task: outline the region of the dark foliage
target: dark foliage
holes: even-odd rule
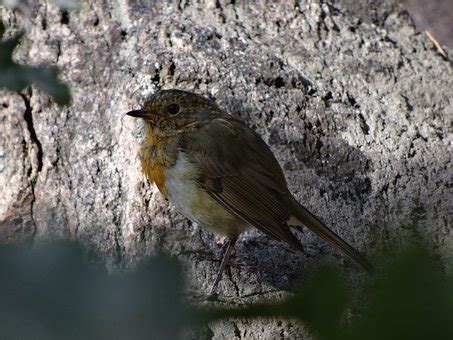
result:
[[[339,272],[331,268],[321,268],[297,291],[284,301],[255,304],[240,308],[203,308],[188,307],[183,295],[184,288],[182,271],[175,261],[165,256],[154,257],[139,265],[135,270],[110,275],[93,261],[89,262],[79,245],[62,243],[31,249],[4,247],[0,249],[0,333],[4,339],[166,339],[181,337],[187,327],[196,327],[212,321],[227,318],[275,317],[297,319],[310,328],[317,339],[354,339],[453,339],[453,326],[451,319],[453,312],[453,278],[444,274],[438,262],[421,248],[412,248],[385,265],[381,271],[363,287],[359,304],[351,306],[351,294]]]

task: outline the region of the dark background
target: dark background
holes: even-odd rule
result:
[[[368,0],[364,1],[348,0],[333,0],[333,2],[339,5],[345,10],[356,16],[365,22],[371,22],[385,27],[385,19],[398,7],[403,7],[408,11],[418,31],[429,31],[440,44],[452,48],[453,44],[453,0]]]
[[[418,30],[429,30],[435,38],[443,45],[453,48],[453,0],[405,0],[404,4],[414,21]]]

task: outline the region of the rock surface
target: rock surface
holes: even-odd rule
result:
[[[291,190],[301,202],[347,240],[370,255],[387,250],[392,242],[401,242],[420,234],[431,247],[448,259],[453,253],[453,237],[449,212],[451,205],[451,119],[453,112],[451,62],[442,58],[426,35],[416,33],[406,14],[395,8],[377,19],[385,21],[382,25],[362,20],[339,7],[320,1],[298,1],[294,4],[256,3],[229,1],[182,1],[167,4],[151,1],[84,1],[79,11],[67,13],[50,4],[37,3],[27,23],[10,10],[3,11],[3,22],[12,32],[22,25],[27,26],[27,34],[17,53],[17,60],[29,64],[52,63],[61,68],[61,79],[71,87],[74,103],[68,108],[58,107],[43,93],[34,88],[24,96],[5,91],[0,94],[0,238],[4,241],[40,241],[64,237],[82,240],[103,253],[110,267],[128,265],[149,254],[165,251],[178,256],[185,264],[194,289],[206,293],[220,263],[211,259],[219,255],[222,240],[188,221],[163,199],[154,186],[147,183],[140,169],[138,150],[143,134],[143,124],[123,114],[159,88],[177,88],[189,90],[214,98],[222,108],[243,120],[262,135],[283,166]],[[322,261],[345,267],[352,281],[362,280],[363,273],[307,230],[299,235],[308,252],[300,254],[254,230],[240,238],[231,270],[221,282],[220,289],[225,296],[242,297],[226,304],[241,303],[284,296],[296,282]],[[275,320],[233,320],[212,325],[205,335],[214,338],[307,336],[302,327],[289,321]]]

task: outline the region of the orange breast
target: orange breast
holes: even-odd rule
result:
[[[147,126],[145,141],[141,149],[141,163],[143,171],[149,180],[155,182],[159,190],[167,197],[168,192],[165,185],[166,179],[166,169],[173,165],[175,156],[176,147],[173,148],[169,147],[173,142],[173,138],[169,137],[163,137],[155,136],[151,127]]]
[[[165,182],[166,178],[165,173],[165,167],[160,164],[158,160],[154,159],[150,160],[146,160],[142,157],[142,169],[145,174],[149,180],[155,182],[159,190],[165,195],[168,193],[165,187]]]

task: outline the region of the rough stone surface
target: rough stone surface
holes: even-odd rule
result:
[[[3,10],[3,20],[10,33],[25,25],[28,34],[17,52],[17,60],[29,64],[52,63],[62,69],[61,78],[72,88],[73,104],[66,108],[58,107],[43,93],[34,88],[23,97],[6,91],[0,95],[0,237],[8,242],[30,240],[35,242],[64,237],[82,240],[103,253],[110,266],[129,265],[146,255],[164,250],[179,257],[186,265],[193,289],[206,293],[220,263],[212,260],[220,252],[221,240],[188,221],[163,199],[154,186],[147,183],[140,170],[138,150],[143,134],[143,124],[123,114],[158,88],[178,88],[195,91],[213,98],[228,112],[243,119],[263,136],[283,166],[291,190],[300,201],[346,239],[373,257],[378,251],[387,251],[393,242],[403,242],[415,235],[420,235],[447,260],[453,253],[451,218],[451,147],[452,87],[451,62],[441,57],[426,35],[416,33],[406,14],[397,9],[379,17],[380,23],[365,21],[324,1],[299,1],[285,4],[232,1],[182,1],[169,4],[151,1],[84,1],[79,12],[64,13],[50,3],[37,3],[28,22],[11,11]],[[301,254],[252,230],[240,239],[231,269],[221,282],[220,289],[227,298],[225,304],[243,303],[284,296],[296,282],[324,260],[344,267],[354,283],[364,277],[361,271],[308,231],[299,235],[308,252]],[[213,338],[307,336],[303,327],[290,321],[274,320],[230,320],[212,325],[205,335]]]

